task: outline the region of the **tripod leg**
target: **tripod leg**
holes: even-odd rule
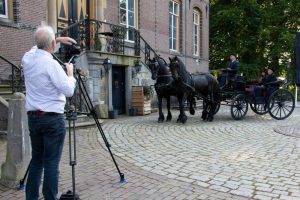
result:
[[[67,113],[67,117],[69,128],[69,155],[70,163],[69,163],[72,168],[72,191],[68,191],[61,196],[60,199],[61,200],[71,200],[69,199],[78,200],[79,198],[80,197],[76,194],[75,179],[75,166],[77,165],[76,158],[76,137],[75,126],[75,122],[77,119],[77,115],[75,111],[75,107],[74,106],[70,106],[70,108],[68,112]],[[73,147],[72,149],[72,145],[73,143]],[[73,136],[72,134],[73,132]]]
[[[24,184],[29,171],[31,164],[32,160],[30,160],[30,162],[28,166],[24,175],[23,179],[21,179],[18,186],[17,187],[18,190],[23,190],[25,185]]]
[[[78,75],[76,79],[77,80],[80,91],[83,95],[85,102],[90,112],[93,116],[95,122],[99,131],[106,146],[114,163],[117,170],[119,174],[120,178],[120,183],[126,183],[126,181],[123,173],[121,173],[121,172],[112,152],[111,153],[110,145],[107,139],[100,123],[98,119],[98,116],[95,110],[91,100],[85,87],[82,79],[80,75],[80,71],[78,70],[76,70],[77,75]]]

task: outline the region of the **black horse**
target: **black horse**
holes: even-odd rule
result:
[[[163,122],[164,120],[164,115],[162,111],[162,100],[164,97],[167,101],[167,111],[168,109],[167,121],[171,121],[172,117],[172,115],[170,111],[170,97],[173,96],[177,96],[177,89],[175,85],[174,84],[174,80],[169,70],[168,65],[164,59],[160,57],[154,57],[153,59],[149,59],[147,64],[149,67],[151,71],[153,80],[156,80],[155,86],[156,94],[157,92],[158,101],[159,115],[158,122]],[[190,105],[190,113],[193,115],[195,112],[194,108]]]
[[[220,92],[218,81],[209,73],[203,73],[191,74],[187,71],[185,66],[181,60],[176,56],[174,58],[170,58],[170,65],[169,65],[171,72],[176,84],[180,109],[180,114],[178,120],[184,124],[187,118],[184,112],[184,104],[185,100],[192,101],[193,96],[198,96],[202,98],[204,102],[203,105],[204,105],[202,115],[202,119],[205,120],[212,121],[215,113],[215,110],[218,104]]]

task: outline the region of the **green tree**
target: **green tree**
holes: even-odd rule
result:
[[[226,67],[228,60],[228,56],[230,52],[237,52],[242,65],[241,70],[248,76],[256,76],[259,74],[255,74],[258,70],[267,66],[272,66],[278,74],[283,73],[287,62],[293,54],[294,41],[296,33],[300,28],[300,0],[210,0],[210,65],[211,69]]]

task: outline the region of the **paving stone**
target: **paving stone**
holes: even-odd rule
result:
[[[230,118],[230,109],[222,108],[216,116],[214,122],[208,123],[201,120],[199,109],[194,116],[189,116],[186,125],[177,124],[173,122],[157,124],[157,113],[141,117],[123,117],[113,120],[107,120],[103,128],[121,170],[123,172],[128,183],[124,185],[118,183],[119,179],[118,174],[105,146],[96,128],[81,129],[77,132],[78,140],[78,159],[76,168],[77,192],[85,199],[96,199],[100,196],[104,199],[204,199],[249,199],[253,198],[260,199],[300,199],[299,194],[300,176],[298,164],[300,152],[299,139],[290,137],[276,133],[273,129],[279,126],[298,125],[300,117],[300,112],[297,107],[294,114],[287,120],[277,121],[267,115],[259,116],[250,111],[243,121],[235,121]],[[66,141],[62,159],[59,189],[60,193],[71,188],[71,172],[68,159],[68,141]],[[24,199],[24,193],[0,187],[0,199],[7,198]],[[5,148],[0,144],[0,161],[4,159]],[[178,115],[178,111],[172,110],[173,116]]]

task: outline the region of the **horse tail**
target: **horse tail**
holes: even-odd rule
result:
[[[212,83],[208,85],[210,85],[210,93],[211,93],[210,95],[214,98],[212,99],[213,103],[218,103],[220,100],[220,91],[221,93],[218,81],[210,74],[207,74],[208,80],[209,78],[209,83]]]

